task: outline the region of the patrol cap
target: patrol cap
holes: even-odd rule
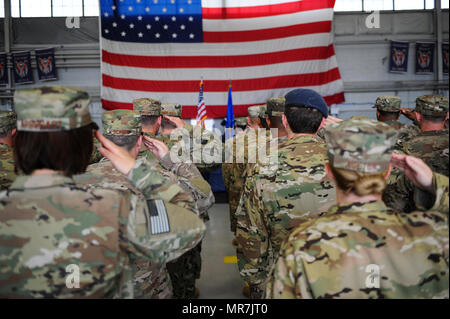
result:
[[[109,135],[140,135],[142,130],[141,115],[138,111],[130,110],[115,110],[111,111],[103,112],[102,117],[103,133]]]
[[[400,112],[401,103],[401,99],[395,96],[381,96],[376,99],[376,104],[372,108],[376,108],[381,111],[388,112]]]
[[[162,115],[161,114],[161,102],[158,100],[150,98],[139,98],[141,99],[137,99],[133,100],[133,110],[137,111],[141,113],[141,115],[158,116]]]
[[[258,105],[249,107],[248,110],[249,117],[256,118],[258,117],[263,119],[266,113],[266,105],[264,104],[262,105]]]
[[[181,118],[182,108],[183,107],[179,104],[173,103],[163,103],[161,106],[161,115],[172,116]]]
[[[337,168],[346,169],[363,173],[380,173],[387,170],[391,157],[393,147],[396,142],[397,131],[385,123],[371,120],[355,120],[348,120],[325,127],[325,138],[327,146],[328,157],[332,165]]]
[[[297,105],[314,108],[320,111],[326,119],[328,116],[328,107],[325,101],[321,95],[314,91],[309,89],[294,89],[285,95],[285,100],[286,98],[285,105],[288,106],[293,105]]]
[[[246,126],[248,124],[247,119],[246,117],[239,117],[235,118],[235,125],[238,126]]]
[[[267,107],[266,111],[268,116],[280,116],[284,114],[285,106],[285,98],[283,97],[276,97],[274,98],[269,98],[266,103]]]
[[[6,111],[0,110],[0,134],[4,134],[8,133],[13,129],[16,127],[17,116],[15,112],[10,111]]]
[[[41,86],[16,90],[14,96],[14,103],[17,115],[17,130],[22,131],[49,132],[53,132],[69,130],[79,128],[93,123],[89,110],[90,98],[88,93],[82,89],[66,86]]]
[[[444,116],[449,110],[449,103],[448,98],[440,95],[424,95],[416,98],[416,106],[414,111],[429,116],[433,116],[437,117]]]

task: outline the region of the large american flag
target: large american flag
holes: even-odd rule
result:
[[[204,97],[207,102],[207,113],[209,118],[226,116],[228,87],[229,81],[233,80],[233,91],[234,111],[236,116],[246,116],[248,106],[265,103],[268,98],[282,96],[293,88],[306,87],[315,90],[323,96],[329,105],[344,102],[343,86],[334,51],[332,29],[334,0],[127,0],[101,0],[102,98],[102,104],[104,109],[132,108],[132,99],[150,97],[169,103],[183,104],[183,117],[197,118],[198,82],[204,78]]]

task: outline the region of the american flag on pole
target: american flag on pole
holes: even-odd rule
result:
[[[203,96],[203,79],[200,84],[200,88],[199,99],[197,107],[197,115],[196,119],[197,121],[197,125],[202,126],[200,127],[205,128],[205,121],[207,117],[206,107]]]
[[[102,104],[104,109],[132,108],[132,99],[150,97],[169,103],[183,104],[183,117],[197,118],[198,79],[203,78],[207,91],[203,92],[208,103],[207,112],[210,118],[226,116],[228,83],[233,80],[233,97],[235,116],[246,116],[248,106],[265,103],[268,98],[282,96],[294,88],[304,87],[315,90],[323,96],[329,105],[344,102],[343,86],[334,51],[332,28],[334,0],[101,0]]]

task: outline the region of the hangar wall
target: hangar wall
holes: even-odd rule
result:
[[[380,29],[368,29],[364,23],[369,13],[353,12],[335,13],[334,26],[336,53],[345,88],[346,103],[331,107],[333,113],[344,119],[356,114],[375,118],[371,106],[378,95],[397,95],[402,98],[404,106],[413,107],[415,98],[423,94],[439,93],[449,97],[448,76],[443,76],[440,81],[437,73],[430,75],[415,75],[414,68],[415,41],[437,42],[435,10],[420,10],[420,11],[380,12]],[[93,98],[92,111],[94,118],[99,124],[102,111],[100,103],[100,58],[98,36],[98,17],[86,17],[80,19],[80,29],[68,29],[65,25],[65,18],[30,18],[12,19],[11,32],[12,51],[31,50],[40,48],[55,47],[59,81],[48,82],[52,84],[71,85],[86,89]],[[388,72],[390,40],[410,42],[408,74],[394,74]],[[449,42],[449,10],[442,10],[442,42]],[[4,88],[0,88],[0,109],[10,108],[11,92]],[[221,120],[209,120],[206,126],[221,128],[220,124]],[[5,50],[4,38],[0,37],[0,52]],[[0,36],[4,31],[4,19],[0,19]],[[39,81],[34,85],[44,83]]]

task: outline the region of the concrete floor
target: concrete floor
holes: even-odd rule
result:
[[[201,277],[197,282],[197,286],[200,291],[199,299],[246,299],[242,294],[242,290],[244,283],[241,279],[239,273],[238,268],[236,263],[224,263],[224,257],[231,256],[236,256],[236,251],[231,242],[234,236],[230,230],[229,213],[229,204],[215,204],[209,211],[210,220],[206,225],[208,229],[202,244],[202,266]]]

